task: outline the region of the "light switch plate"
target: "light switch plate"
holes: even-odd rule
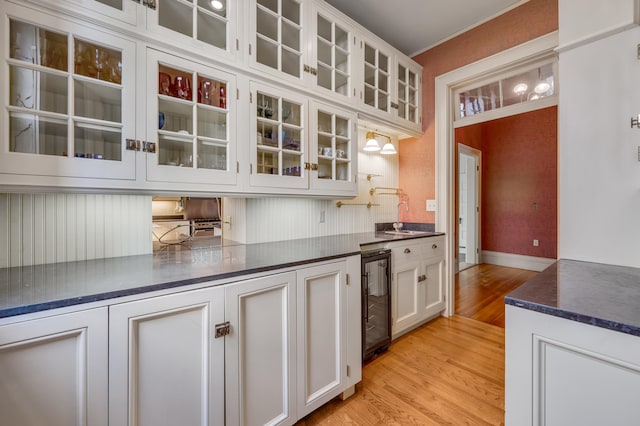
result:
[[[430,211],[435,212],[437,208],[436,200],[427,200],[426,203],[426,211]]]

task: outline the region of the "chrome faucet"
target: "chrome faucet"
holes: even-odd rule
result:
[[[404,204],[405,206],[405,211],[409,213],[409,209],[408,200],[402,200],[404,201],[400,201],[397,205],[397,220],[394,224],[393,222],[393,227],[395,231],[399,231],[403,228],[403,224],[400,220],[400,206]]]

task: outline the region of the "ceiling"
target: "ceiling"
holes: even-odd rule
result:
[[[528,0],[324,0],[390,44],[410,57],[427,49],[452,36],[500,14],[516,5],[526,2]]]

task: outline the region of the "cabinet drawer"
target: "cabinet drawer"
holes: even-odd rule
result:
[[[444,257],[444,237],[432,237],[430,238],[426,238],[416,239],[410,242],[402,242],[401,245],[389,244],[392,251],[392,261],[394,265],[399,264],[403,264],[407,262],[418,262],[427,259]]]

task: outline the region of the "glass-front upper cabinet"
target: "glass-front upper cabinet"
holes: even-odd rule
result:
[[[236,157],[235,132],[236,88],[235,77],[231,74],[156,50],[148,49],[147,55],[148,85],[147,141],[157,144],[147,152],[147,179],[151,181],[180,182],[214,185],[231,185],[236,183]]]
[[[140,1],[134,0],[38,0],[41,2],[50,4],[58,8],[62,8],[74,14],[81,14],[86,16],[97,17],[100,19],[112,19],[114,23],[125,23],[129,26],[135,26],[137,23],[137,15],[139,12],[139,5]]]
[[[135,43],[93,29],[71,24],[59,18],[5,3],[4,20],[8,25],[3,45],[2,58],[8,73],[6,93],[0,128],[3,134],[0,155],[3,172],[22,175],[120,179],[135,179],[135,152],[126,150],[125,138],[135,138],[134,84],[135,72]]]
[[[313,102],[311,112],[310,129],[312,129],[310,145],[315,146],[316,150],[310,155],[312,164],[311,183],[312,188],[327,190],[357,191],[356,181],[357,171],[357,135],[356,122],[357,118],[355,114],[338,108],[320,103]]]
[[[352,77],[353,52],[355,39],[348,25],[332,13],[321,8],[319,4],[314,4],[312,28],[315,38],[313,42],[314,50],[313,57],[315,61],[311,72],[314,76],[315,86],[349,99],[355,98]]]
[[[419,65],[398,59],[397,68],[397,102],[398,118],[419,126],[421,122],[421,73],[422,71]]]
[[[271,73],[273,72],[291,81],[299,81],[303,79],[304,54],[306,37],[306,31],[304,18],[307,5],[303,0],[251,0],[251,18],[249,48],[250,61],[253,66]]]
[[[271,186],[291,188],[308,188],[308,182],[310,165],[308,161],[306,126],[307,100],[296,93],[258,84],[251,83],[251,134],[256,136],[252,137],[251,160],[251,174],[250,181],[253,186]]]
[[[363,50],[363,74],[364,78],[361,97],[361,103],[376,110],[384,115],[391,114],[392,55],[389,53],[364,39],[361,46]]]
[[[218,57],[222,57],[228,60],[233,59],[237,53],[236,29],[238,12],[236,0],[156,0],[156,8],[147,8],[147,25],[149,30],[189,49],[203,50]]]

